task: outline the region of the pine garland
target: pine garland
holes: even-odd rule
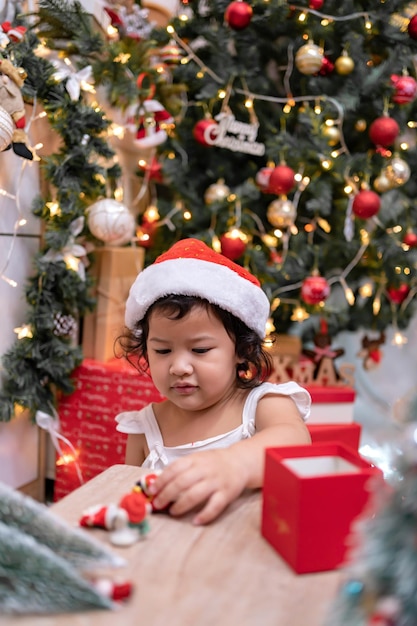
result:
[[[60,51],[70,58],[78,70],[91,64],[96,87],[102,84],[110,104],[115,104],[122,94],[125,107],[139,98],[141,93],[134,78],[141,70],[156,75],[149,67],[149,52],[153,45],[152,41],[134,42],[128,39],[109,44],[90,15],[85,12],[79,2],[66,2],[62,0],[41,0],[36,14],[17,18],[29,28],[21,42],[10,42],[2,53],[24,69],[27,75],[22,91],[25,100],[45,109],[49,124],[61,139],[59,151],[43,159],[40,164],[43,176],[54,191],[54,197],[35,197],[31,210],[43,223],[43,246],[34,259],[33,273],[26,284],[25,295],[28,309],[27,320],[32,336],[17,340],[2,357],[2,389],[0,393],[0,421],[9,421],[18,409],[27,409],[32,420],[38,410],[51,414],[59,392],[70,393],[75,389],[70,375],[83,359],[81,346],[74,345],[72,333],[56,333],[56,316],[79,321],[84,314],[94,309],[93,281],[89,274],[75,271],[66,266],[62,252],[73,245],[103,245],[90,234],[85,218],[87,208],[96,200],[107,195],[107,190],[115,187],[115,182],[121,173],[119,165],[111,161],[114,153],[107,140],[106,131],[111,123],[101,108],[89,103],[83,95],[77,100],[72,100],[66,89],[66,80],[57,81],[54,76],[56,69],[51,61],[35,53],[42,40],[52,50]],[[117,55],[126,51],[130,56],[129,64],[115,63]],[[59,214],[51,214],[49,203],[53,200],[59,204]],[[29,16],[34,23],[29,26],[25,21]],[[94,254],[89,254],[89,261],[94,261]]]

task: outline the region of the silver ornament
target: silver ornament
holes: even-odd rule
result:
[[[214,183],[208,187],[205,193],[204,198],[206,204],[211,204],[215,202],[221,202],[225,200],[229,196],[230,192],[230,188],[224,183],[224,179],[220,179],[215,183]]]
[[[400,186],[404,184],[409,180],[411,172],[410,168],[407,162],[399,157],[394,157],[386,168],[385,170],[386,176],[391,182],[392,186]]]

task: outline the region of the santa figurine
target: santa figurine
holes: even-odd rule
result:
[[[15,67],[9,59],[0,59],[0,104],[10,115],[14,123],[15,129],[13,134],[11,147],[17,155],[30,160],[33,160],[33,154],[27,145],[27,136],[25,130],[25,110],[24,103],[21,91],[26,75],[25,71],[21,68]]]
[[[164,142],[168,137],[166,129],[174,123],[174,119],[158,100],[151,99],[147,99],[138,106],[132,106],[128,108],[126,116],[127,127],[135,133],[135,143],[138,147],[145,148],[152,148],[157,146]]]
[[[130,546],[141,538],[144,538],[149,531],[148,515],[153,511],[148,499],[142,491],[140,487],[134,487],[132,491],[122,497],[118,505],[119,509],[119,514],[117,518],[116,529],[110,533],[110,540],[113,545],[120,546]]]

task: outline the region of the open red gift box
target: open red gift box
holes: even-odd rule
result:
[[[266,450],[261,533],[264,537],[297,573],[309,573],[334,569],[343,564],[347,557],[348,541],[354,520],[364,513],[370,498],[370,480],[383,480],[382,472],[364,459],[352,449],[339,443],[314,443],[309,445],[272,448]]]

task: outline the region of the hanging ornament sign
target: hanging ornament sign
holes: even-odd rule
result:
[[[265,144],[256,141],[259,127],[259,123],[246,123],[238,121],[229,109],[220,113],[214,118],[218,124],[213,124],[207,127],[204,133],[204,139],[207,145],[212,145],[230,150],[236,152],[240,152],[257,156],[262,156],[265,152]]]

